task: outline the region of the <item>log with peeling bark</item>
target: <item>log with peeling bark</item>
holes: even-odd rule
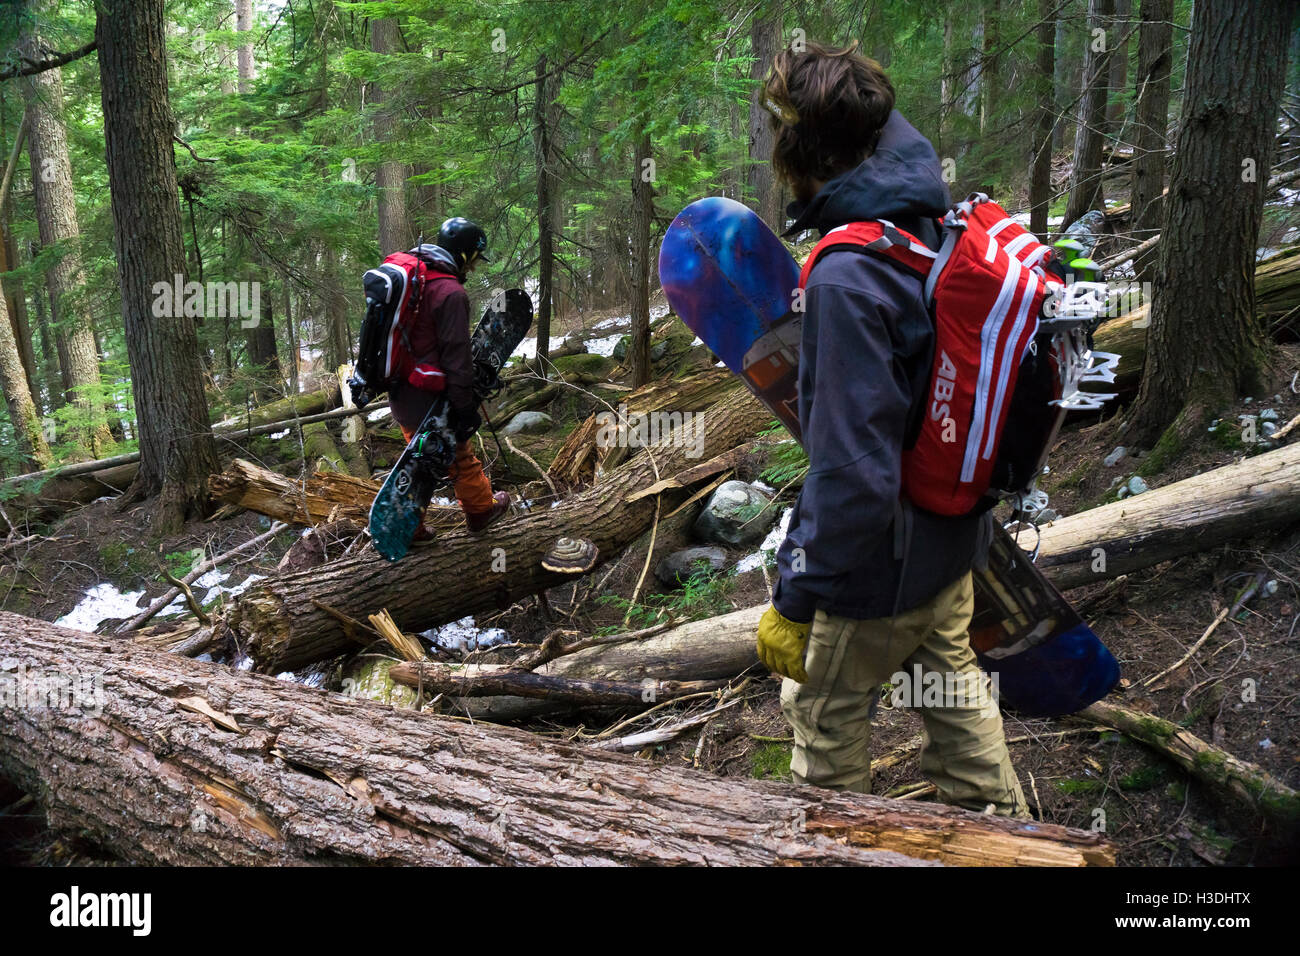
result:
[[[394,682],[410,687],[422,689],[428,693],[462,697],[494,697],[507,695],[581,706],[618,706],[652,701],[657,702],[720,689],[726,684],[726,680],[675,680],[614,681],[555,676],[505,668],[479,671],[472,674],[459,673],[448,666],[425,661],[413,661],[393,666],[388,674]]]
[[[1273,450],[1116,502],[1050,522],[1042,527],[1039,566],[1050,580],[1063,589],[1101,581],[1190,553],[1207,550],[1228,541],[1278,529],[1300,520],[1300,443]]]
[[[651,383],[629,394],[618,403],[625,406],[628,416],[657,412],[698,412],[708,407],[739,384],[739,380],[726,369],[710,368],[683,379]],[[623,460],[626,449],[618,446],[600,447],[596,441],[601,428],[594,413],[572,431],[548,468],[548,474],[552,480],[574,487],[586,486],[603,469],[614,467]]]
[[[330,471],[315,472],[304,481],[284,476],[243,459],[236,459],[221,473],[210,480],[210,492],[214,500],[238,506],[289,524],[314,525],[330,521],[347,520],[363,527],[367,524],[369,509],[381,484],[373,480]],[[460,507],[431,505],[425,521],[432,527],[450,527],[462,521]]]
[[[248,589],[229,609],[224,619],[261,670],[274,673],[295,669],[351,647],[335,611],[356,619],[386,607],[401,628],[416,632],[472,613],[499,608],[567,580],[565,575],[543,569],[540,560],[558,537],[582,537],[594,542],[602,562],[614,557],[651,527],[657,506],[652,496],[628,502],[626,496],[750,439],[771,421],[771,414],[746,391],[734,391],[703,415],[698,423],[703,446],[670,443],[645,451],[606,477],[601,484],[547,509],[499,519],[484,535],[450,532],[427,545],[418,546],[401,561],[391,565],[368,551],[304,573],[275,576]],[[663,494],[674,502],[688,496],[689,489],[670,489]]]
[[[52,828],[106,847],[128,862],[144,864],[422,864],[911,865],[933,863],[976,865],[1113,865],[1115,848],[1095,833],[929,805],[766,781],[724,778],[506,729],[467,724],[139,648],[124,640],[87,634],[0,612],[0,678],[25,695],[0,695],[0,772],[33,797]],[[24,690],[51,676],[83,686],[82,707],[37,707]]]

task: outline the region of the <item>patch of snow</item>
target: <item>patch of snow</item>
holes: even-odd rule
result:
[[[700,346],[704,345],[703,340],[697,336],[693,340],[691,344],[692,347]]]
[[[519,346],[511,353],[511,357],[519,357],[530,359],[536,357],[537,347],[537,337],[530,337],[522,340]],[[550,336],[549,350],[556,350],[564,344],[565,337]]]
[[[624,316],[618,316],[612,318],[606,319],[599,322],[592,326],[593,330],[597,330],[628,322],[630,317]]]
[[[780,521],[768,534],[759,547],[758,551],[741,559],[736,565],[735,569],[738,574],[747,573],[758,569],[767,563],[767,556],[777,551],[783,542],[787,534],[793,508],[788,506],[782,514]]]
[[[269,437],[273,440],[278,440],[286,437],[291,430],[287,428],[282,431],[271,433]]]
[[[110,582],[103,582],[90,587],[83,598],[72,611],[56,620],[55,624],[74,629],[92,632],[105,620],[132,617],[143,609],[137,606],[145,591],[122,593]]]
[[[373,422],[378,421],[384,417],[390,415],[390,409],[386,407],[385,408],[377,409],[367,414],[366,418],[368,421]]]
[[[623,333],[619,333],[608,336],[587,340],[585,343],[589,353],[599,355],[605,357],[611,357],[618,343],[623,337]]]
[[[449,507],[456,506],[458,503],[456,499],[442,496],[433,496],[430,500],[432,504],[441,507]]]
[[[476,626],[473,616],[468,616],[457,621],[423,632],[420,636],[441,648],[464,651],[488,647],[507,642],[510,638],[502,628],[490,628],[482,629]]]
[[[254,665],[254,661],[250,656],[241,653],[231,662],[231,666],[236,670],[243,671],[251,670]]]

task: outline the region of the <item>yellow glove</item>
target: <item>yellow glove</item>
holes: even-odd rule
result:
[[[791,621],[778,612],[774,606],[769,606],[760,621],[757,631],[757,655],[770,670],[801,683],[806,682],[808,678],[803,661],[812,622],[800,623]]]

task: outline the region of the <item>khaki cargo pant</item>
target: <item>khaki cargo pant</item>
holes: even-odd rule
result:
[[[988,677],[980,671],[966,633],[974,605],[972,578],[969,572],[922,606],[897,616],[891,632],[890,619],[857,620],[831,616],[819,610],[813,623],[805,663],[808,679],[803,685],[786,678],[781,693],[782,709],[795,737],[791,767],[795,782],[866,793],[871,789],[870,725],[881,686],[899,671],[909,676],[894,692],[901,702],[918,710],[925,726],[919,768],[945,802],[983,811],[991,803],[998,814],[1028,817],[1027,805],[1006,748],[1000,711],[990,701]],[[901,691],[912,690],[918,673],[932,693],[904,699]],[[944,688],[947,693],[937,698],[935,689]]]

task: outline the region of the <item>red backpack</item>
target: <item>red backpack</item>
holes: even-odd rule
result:
[[[367,308],[361,326],[355,371],[349,381],[355,404],[361,408],[399,382],[406,382],[418,367],[417,357],[412,354],[408,332],[416,322],[428,271],[425,262],[413,253],[399,252],[388,255],[380,266],[365,272],[363,279]]]
[[[819,257],[830,249],[849,248],[885,257],[921,278],[935,330],[934,355],[923,409],[917,409],[902,467],[902,493],[922,508],[943,515],[963,515],[994,502],[997,492],[1028,492],[1037,478],[1068,405],[1080,405],[1073,388],[1080,380],[1102,380],[1111,366],[1091,370],[1087,345],[1078,337],[1081,321],[1046,320],[1044,302],[1066,288],[1052,251],[981,193],[954,206],[940,222],[943,240],[937,252],[888,221],[854,222],[829,231],[819,242],[803,267],[798,286],[804,288]]]

